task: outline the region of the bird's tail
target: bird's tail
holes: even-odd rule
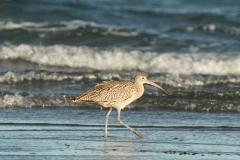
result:
[[[76,102],[77,97],[72,97],[72,102]]]
[[[80,99],[83,97],[81,96],[77,96],[79,97],[74,97],[72,98],[72,102],[80,102],[85,100]]]
[[[92,99],[90,92],[92,91],[89,91],[77,97],[73,97],[72,100],[72,102],[94,102],[93,97]]]

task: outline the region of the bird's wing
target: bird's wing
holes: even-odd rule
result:
[[[115,83],[120,83],[117,81],[103,81],[103,82],[96,85],[95,88],[96,89],[102,89],[103,88],[104,90],[105,87],[115,85]]]
[[[96,85],[94,90],[91,90],[76,98],[76,101],[87,101],[92,102],[90,101],[97,102],[118,102],[123,101],[131,97],[133,92],[134,86],[132,82],[125,82],[111,81],[107,81]]]

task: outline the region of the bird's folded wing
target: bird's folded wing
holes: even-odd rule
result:
[[[99,102],[118,102],[123,101],[131,97],[134,88],[133,87],[133,83],[129,82],[107,81],[109,82],[104,82],[100,84],[96,85],[94,90],[91,90],[76,98],[77,99],[81,101],[87,101],[92,102],[90,101]]]

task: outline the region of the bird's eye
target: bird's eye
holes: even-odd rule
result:
[[[145,79],[145,77],[142,77],[142,79]]]

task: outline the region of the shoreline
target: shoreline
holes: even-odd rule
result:
[[[240,147],[239,136],[240,127],[238,123],[240,119],[238,114],[207,113],[207,114],[192,112],[181,112],[161,110],[157,112],[154,110],[144,110],[140,112],[136,110],[127,110],[122,115],[122,120],[143,134],[147,135],[147,138],[140,139],[133,135],[128,129],[124,128],[116,122],[116,113],[112,113],[109,118],[109,137],[104,140],[104,116],[107,111],[87,109],[73,109],[69,108],[59,109],[46,109],[28,109],[2,110],[0,114],[1,119],[0,128],[0,137],[1,141],[0,154],[3,159],[30,159],[34,158],[39,159],[77,159],[81,158],[88,159],[117,159],[121,158],[142,159],[152,159],[156,158],[169,159],[192,159],[193,157],[199,159],[236,159],[240,158],[239,145]]]

